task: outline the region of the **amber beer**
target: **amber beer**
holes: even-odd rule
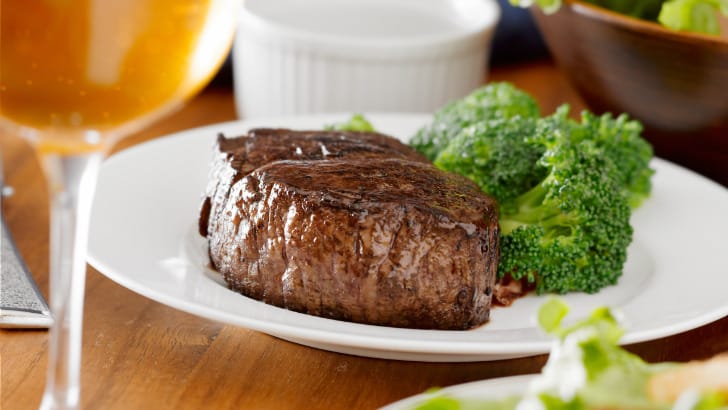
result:
[[[0,0],[0,118],[4,123],[22,126],[26,134],[34,135],[40,149],[65,152],[84,151],[100,147],[99,140],[129,130],[178,104],[204,85],[224,58],[230,42],[235,16],[230,5],[232,0]]]

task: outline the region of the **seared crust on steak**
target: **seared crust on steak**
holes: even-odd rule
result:
[[[233,172],[224,171],[227,181],[211,181],[211,187],[225,192],[212,192],[206,229],[212,263],[232,289],[252,298],[296,311],[336,319],[387,326],[442,329],[465,329],[487,322],[499,256],[497,210],[495,201],[481,193],[477,186],[466,178],[440,171],[394,139],[385,136],[386,141],[373,144],[379,148],[364,149],[350,142],[337,149],[339,156],[330,160],[332,149],[325,145],[329,154],[316,159],[314,149],[300,150],[315,158],[303,160],[281,160],[281,154],[258,153],[243,141],[220,140],[219,146]],[[285,130],[294,147],[303,145],[297,136],[308,142],[308,134]],[[271,162],[252,162],[251,158],[277,158]],[[242,158],[241,150],[249,160],[233,164],[235,158]]]
[[[294,131],[287,129],[260,128],[250,130],[247,135],[235,138],[227,138],[221,134],[218,137],[208,185],[199,218],[199,231],[202,236],[207,236],[208,218],[213,211],[212,207],[227,195],[232,184],[259,167],[278,160],[292,160],[363,159],[376,157],[403,158],[426,163],[427,159],[412,148],[389,136],[374,132],[324,131]]]

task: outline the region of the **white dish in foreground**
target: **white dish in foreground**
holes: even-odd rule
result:
[[[537,328],[534,315],[546,297],[532,295],[516,301],[511,307],[492,309],[490,323],[470,331],[443,331],[389,328],[331,320],[285,310],[244,297],[227,289],[207,266],[204,241],[195,234],[198,209],[207,178],[214,140],[217,134],[240,135],[250,127],[267,126],[312,129],[347,119],[347,115],[317,115],[220,124],[187,131],[131,148],[111,157],[102,167],[91,220],[89,262],[102,273],[125,287],[166,305],[213,320],[244,327],[309,346],[343,353],[390,359],[428,361],[485,361],[547,353],[552,342]],[[695,328],[728,315],[728,300],[725,296],[728,280],[728,190],[698,175],[665,161],[656,158],[653,195],[633,215],[634,237],[623,276],[618,284],[593,295],[573,294],[562,297],[571,306],[573,319],[585,316],[596,306],[609,305],[624,316],[627,332],[621,343],[628,344],[663,337]],[[422,115],[383,115],[369,114],[369,118],[380,131],[407,138],[430,118]]]
[[[411,409],[426,402],[429,398],[442,395],[462,400],[470,400],[485,401],[503,399],[510,396],[524,394],[530,382],[537,375],[523,375],[519,376],[513,376],[466,383],[445,388],[434,393],[424,393],[401,400],[381,408],[380,410],[402,410]]]

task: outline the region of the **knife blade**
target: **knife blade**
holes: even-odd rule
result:
[[[10,190],[4,185],[2,157],[0,160],[0,292],[0,328],[49,328],[53,321],[48,305],[28,269],[16,247],[12,237],[5,223],[2,208],[2,199]]]

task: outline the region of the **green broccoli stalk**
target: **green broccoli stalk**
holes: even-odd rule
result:
[[[530,283],[535,282],[537,292],[564,293],[574,291],[593,293],[608,285],[614,284],[621,275],[626,257],[626,250],[632,239],[633,230],[629,222],[630,208],[616,177],[618,172],[615,166],[593,142],[588,140],[577,142],[560,138],[557,144],[546,142],[547,148],[538,165],[547,169],[547,174],[543,181],[516,198],[506,207],[502,207],[499,220],[501,231],[501,258],[498,272],[499,278],[509,274],[515,279],[527,278]]]
[[[489,84],[473,92],[462,99],[449,103],[435,113],[433,122],[429,125],[422,128],[412,137],[410,144],[416,149],[431,160],[435,159],[440,152],[448,145],[451,140],[465,128],[473,124],[490,119],[510,119],[515,117],[528,118],[539,118],[539,108],[536,102],[530,95],[506,82],[498,82]]]

